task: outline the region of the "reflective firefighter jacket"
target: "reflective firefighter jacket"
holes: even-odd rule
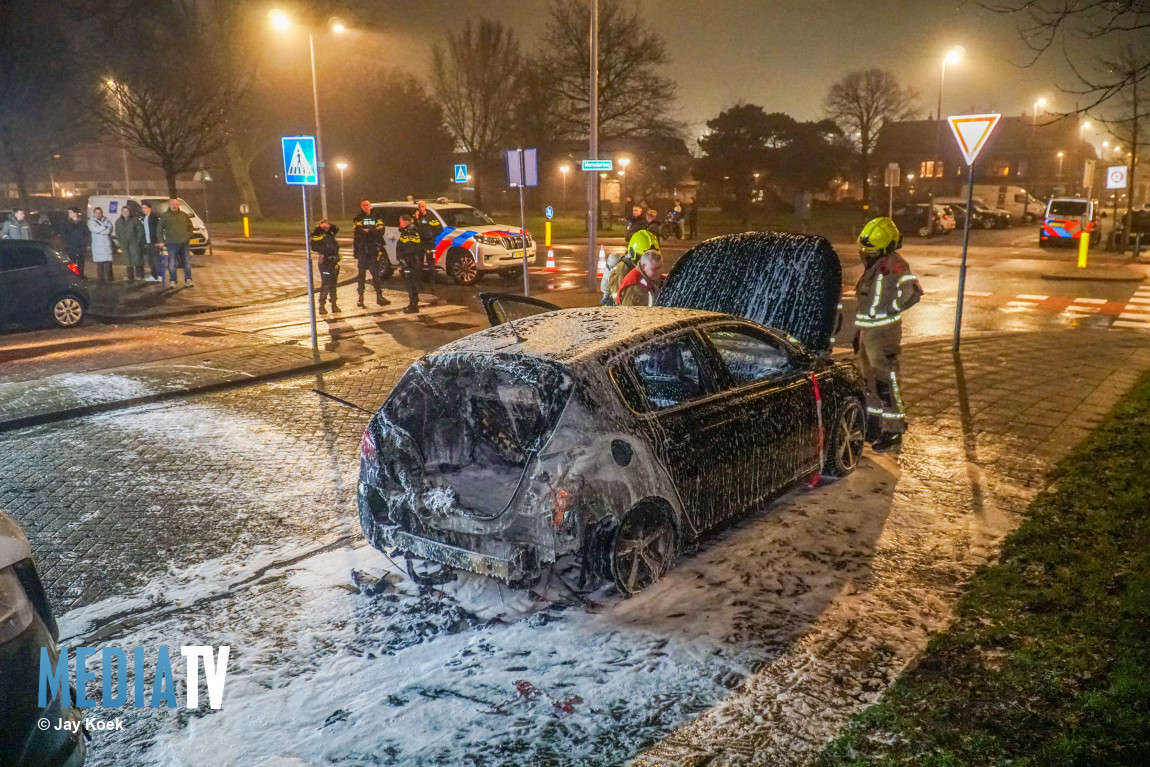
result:
[[[383,250],[384,234],[385,229],[383,220],[370,213],[361,212],[353,220],[353,253],[358,258],[368,257],[373,258],[378,256]]]
[[[441,222],[436,215],[429,210],[421,215],[417,209],[413,214],[413,224],[417,227],[422,240],[422,247],[426,250],[434,249],[437,238],[443,231],[443,227]]]
[[[423,261],[423,246],[419,228],[414,222],[400,229],[396,245],[396,257],[400,264],[405,266],[412,264],[417,266]]]
[[[856,326],[861,329],[879,327],[901,321],[901,313],[918,302],[923,294],[921,286],[905,260],[895,252],[878,257],[865,269],[856,286],[857,309],[856,314]]]

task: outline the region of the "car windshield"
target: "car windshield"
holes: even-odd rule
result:
[[[461,228],[492,225],[494,222],[482,212],[470,206],[462,206],[458,207],[438,208],[435,210],[446,226],[454,228]]]
[[[1048,215],[1052,216],[1073,217],[1079,217],[1087,215],[1088,203],[1084,201],[1076,200],[1059,200],[1051,202]]]

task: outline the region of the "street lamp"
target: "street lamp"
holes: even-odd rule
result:
[[[563,182],[562,187],[563,192],[562,197],[562,209],[566,210],[567,204],[567,175],[571,169],[569,165],[564,164],[559,166],[559,170],[562,175]]]
[[[1038,122],[1038,111],[1040,107],[1045,107],[1047,102],[1045,98],[1039,97],[1035,102],[1034,107],[1034,111],[1033,126],[1037,128]]]
[[[323,218],[328,218],[327,198],[323,156],[320,113],[317,82],[313,30],[309,26],[308,36],[315,120],[317,173],[319,183],[321,203],[321,213]],[[269,14],[269,19],[273,27],[281,31],[286,31],[294,25],[291,19],[286,13],[278,9],[273,9]],[[347,30],[338,20],[333,19],[329,22],[331,30],[337,34]]]
[[[947,64],[955,65],[965,56],[965,48],[960,45],[952,48],[941,58],[940,79],[936,117],[936,140],[932,166],[931,197],[932,203],[936,192],[937,183],[936,179],[939,175],[941,135],[943,126],[942,107],[943,94]]]
[[[1088,121],[1084,121],[1080,126],[1080,140],[1084,138],[1084,132],[1091,127],[1091,123]]]
[[[120,133],[120,138],[125,188],[125,194],[131,194],[128,158],[125,139],[121,128]],[[116,100],[119,119],[122,127],[124,120],[123,102],[118,91],[115,90],[116,86],[116,82],[112,79],[107,79],[106,83]]]
[[[346,217],[346,200],[344,178],[344,173],[348,166],[348,162],[341,161],[336,163],[336,167],[340,170],[341,190],[341,217]]]
[[[620,157],[618,162],[622,169],[618,173],[620,180],[620,203],[625,200],[624,185],[626,170],[631,161],[629,157]]]

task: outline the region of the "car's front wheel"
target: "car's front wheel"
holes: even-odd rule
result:
[[[857,399],[851,398],[844,402],[832,428],[823,472],[829,476],[842,477],[852,472],[857,466],[863,451],[865,440],[865,415],[861,404]]]
[[[626,596],[631,596],[661,579],[667,572],[674,558],[674,532],[667,514],[655,505],[643,504],[630,510],[619,525],[612,542],[611,575],[618,590]]]
[[[989,216],[981,219],[981,225],[983,229],[988,230],[997,228],[997,224],[995,219]]]
[[[55,325],[63,328],[74,327],[82,322],[85,312],[83,305],[77,297],[72,295],[65,295],[56,299],[50,307],[50,317]]]
[[[478,266],[472,254],[466,251],[462,251],[451,256],[448,263],[448,273],[454,282],[460,285],[473,285],[479,278]]]
[[[919,237],[927,238],[931,236],[932,232],[932,227],[928,226],[922,226],[918,228],[917,233]]]

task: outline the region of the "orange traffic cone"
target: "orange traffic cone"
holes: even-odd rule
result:
[[[606,271],[606,260],[604,247],[601,244],[600,248],[597,269],[597,275],[602,276]]]
[[[558,271],[556,264],[553,250],[549,248],[548,251],[545,271],[552,273]]]

